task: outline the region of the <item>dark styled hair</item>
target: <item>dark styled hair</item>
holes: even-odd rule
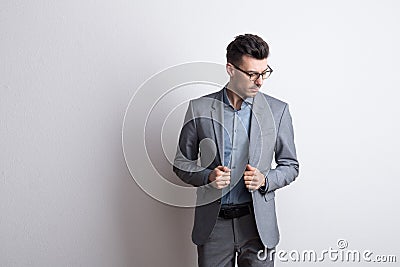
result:
[[[268,57],[269,53],[269,47],[267,43],[260,37],[256,35],[250,34],[246,34],[242,35],[236,36],[234,40],[227,46],[227,52],[226,56],[227,58],[227,62],[237,65],[241,64],[242,56],[247,55],[256,59],[264,59]]]

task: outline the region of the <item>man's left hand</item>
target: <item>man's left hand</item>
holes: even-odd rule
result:
[[[257,168],[253,167],[249,164],[248,165],[247,163],[246,170],[244,173],[244,179],[246,188],[253,191],[259,189],[260,187],[265,185],[265,177]]]

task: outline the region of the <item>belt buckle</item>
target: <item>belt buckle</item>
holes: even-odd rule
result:
[[[234,214],[233,213],[233,209],[231,208],[227,208],[229,209],[225,209],[224,208],[223,213],[224,218],[228,219],[232,218]]]
[[[242,205],[238,206],[234,206],[228,207],[221,209],[222,212],[220,213],[222,218],[228,219],[237,218],[242,216],[246,214],[246,211],[251,212],[249,211],[250,207],[247,205]]]

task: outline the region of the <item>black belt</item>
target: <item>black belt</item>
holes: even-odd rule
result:
[[[241,217],[245,215],[250,214],[250,210],[252,209],[252,203],[247,203],[249,204],[230,205],[223,205],[220,210],[219,213],[219,217],[221,217],[225,219],[229,219]]]

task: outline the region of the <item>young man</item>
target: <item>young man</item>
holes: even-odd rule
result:
[[[274,266],[273,257],[257,253],[262,250],[270,251],[280,242],[274,202],[275,190],[290,184],[298,175],[299,165],[297,160],[291,116],[287,104],[259,91],[264,81],[272,74],[272,69],[267,63],[269,52],[268,44],[260,37],[250,34],[245,34],[236,37],[227,47],[227,60],[226,69],[230,80],[222,90],[190,101],[184,124],[181,131],[177,152],[174,163],[174,172],[185,182],[197,187],[197,203],[192,238],[193,242],[197,245],[199,266],[235,266],[236,259],[239,266]],[[271,170],[271,164],[274,157],[277,167]]]

